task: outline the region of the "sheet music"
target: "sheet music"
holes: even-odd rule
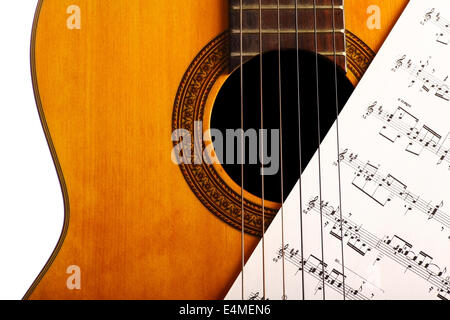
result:
[[[284,205],[284,244],[282,240],[282,215],[278,214],[265,235],[265,297],[263,293],[262,243],[258,246],[245,266],[244,287],[245,299],[338,299],[359,300],[382,299],[448,299],[450,295],[450,97],[449,89],[450,57],[450,2],[442,0],[411,0],[408,6],[339,117],[339,146],[338,150],[336,125],[332,128],[321,146],[321,159],[322,193],[319,189],[319,165],[317,152],[303,174],[301,198],[298,183]],[[239,276],[225,299],[241,299],[241,276]],[[338,191],[341,184],[341,199]],[[302,234],[300,223],[302,217]]]

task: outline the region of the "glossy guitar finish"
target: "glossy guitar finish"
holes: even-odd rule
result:
[[[65,209],[63,199],[64,182],[59,180],[52,153],[51,141],[45,126],[45,122],[41,123],[40,110],[36,105],[30,68],[30,39],[37,0],[32,0],[25,3],[14,1],[3,1],[0,5],[0,38],[3,44],[0,65],[0,93],[0,148],[1,152],[0,163],[0,250],[1,254],[0,275],[0,300],[21,298],[46,264],[61,236],[64,226]]]
[[[173,146],[171,141],[173,104],[181,79],[197,53],[210,41],[228,28],[228,4],[227,0],[116,1],[77,0],[82,19],[81,30],[67,30],[65,10],[75,1],[57,0],[41,0],[34,45],[37,85],[42,106],[67,185],[71,213],[67,235],[60,250],[50,262],[48,271],[37,279],[26,298],[42,299],[220,299],[225,295],[241,268],[241,233],[218,219],[208,211],[191,191],[177,166],[173,164],[170,157]],[[368,30],[366,9],[375,1],[346,0],[346,27],[374,50],[378,49],[407,2],[403,0],[380,0],[375,2],[381,9],[382,29]],[[68,290],[66,268],[74,264],[81,268],[81,290]],[[247,235],[245,239],[247,258],[259,239]]]

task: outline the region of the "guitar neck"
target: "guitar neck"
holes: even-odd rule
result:
[[[230,51],[230,71],[240,65],[241,53],[244,62],[259,54],[262,48],[263,53],[274,50],[278,50],[279,44],[282,49],[296,49],[298,40],[298,48],[318,53],[334,61],[336,53],[336,62],[342,69],[346,70],[346,48],[343,0],[298,0],[281,0],[278,7],[278,0],[262,0],[262,7],[259,0],[242,0],[242,9],[240,0],[230,0],[230,32],[231,36]],[[242,32],[242,53],[240,42]],[[280,24],[278,24],[278,14],[280,14]],[[241,26],[241,9],[242,11],[242,29]],[[296,12],[296,2],[297,1],[297,15]],[[262,46],[259,45],[262,38]]]

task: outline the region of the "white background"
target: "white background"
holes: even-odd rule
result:
[[[21,299],[51,256],[61,234],[64,218],[64,208],[61,190],[56,172],[42,128],[38,114],[33,92],[30,68],[30,43],[33,20],[38,0],[1,0],[0,5],[0,39],[1,43],[0,56],[0,258],[0,299]]]

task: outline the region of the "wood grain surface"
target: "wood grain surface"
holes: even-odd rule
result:
[[[208,212],[191,192],[178,167],[171,162],[171,120],[173,103],[180,80],[194,57],[208,42],[228,28],[228,1],[224,0],[42,0],[42,7],[38,17],[35,46],[37,83],[43,110],[67,186],[70,214],[67,236],[49,269],[30,291],[32,299],[222,299],[241,269],[241,234]],[[407,1],[403,0],[346,0],[346,27],[375,50],[379,48]],[[81,30],[70,30],[66,27],[67,7],[74,4],[80,6],[82,21]],[[366,25],[368,7],[375,4],[381,8],[382,29],[370,31]],[[81,267],[81,290],[68,290],[66,270],[71,264]],[[250,255],[259,239],[245,236],[246,257]]]

